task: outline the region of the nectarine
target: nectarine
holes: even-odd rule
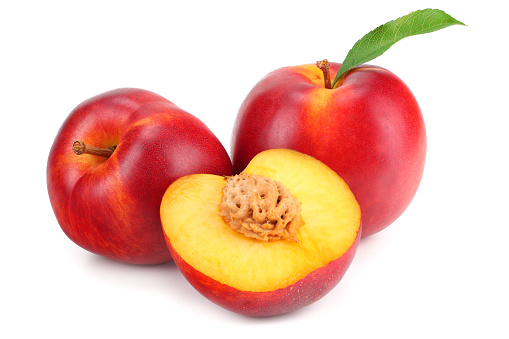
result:
[[[231,154],[235,173],[239,173],[255,155],[264,150],[275,148],[289,148],[308,154],[323,162],[339,174],[347,183],[355,195],[362,209],[363,221],[363,237],[379,232],[397,219],[405,210],[415,195],[423,174],[426,151],[426,134],[424,122],[418,103],[405,83],[393,73],[381,67],[366,65],[359,66],[346,73],[340,84],[332,89],[326,87],[323,71],[314,64],[280,68],[270,73],[256,84],[247,96],[239,109],[231,140]],[[338,72],[340,64],[330,63],[330,78]]]
[[[106,92],[83,102],[72,111],[58,132],[50,152],[47,167],[47,183],[50,200],[57,219],[65,234],[78,245],[91,252],[117,261],[134,264],[157,264],[172,260],[164,239],[159,216],[159,206],[164,192],[170,183],[182,176],[194,173],[231,174],[231,162],[224,148],[212,132],[200,120],[159,95],[145,90],[124,88]]]
[[[292,150],[274,149],[257,154],[241,174],[230,177],[202,174],[196,174],[180,178],[170,185],[163,197],[160,213],[167,244],[177,265],[189,282],[208,299],[229,310],[249,316],[269,316],[289,312],[310,304],[324,296],[340,281],[353,258],[361,232],[361,218],[359,205],[347,185],[335,172],[319,161],[309,156]]]

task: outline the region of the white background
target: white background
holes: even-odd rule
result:
[[[5,1],[0,5],[1,213],[0,260],[0,338],[127,338],[184,337],[219,335],[226,338],[298,338],[305,337],[370,338],[508,338],[509,301],[508,290],[509,228],[507,106],[508,86],[506,14],[497,1],[270,1],[236,1],[90,1],[76,2],[54,1]],[[427,128],[428,151],[424,177],[416,197],[403,216],[383,232],[363,240],[348,273],[335,289],[315,304],[287,315],[258,319],[233,314],[206,300],[191,287],[172,263],[157,266],[141,267],[120,264],[92,255],[72,243],[61,231],[49,203],[46,186],[46,161],[53,139],[67,115],[82,100],[117,87],[139,87],[159,93],[205,122],[229,151],[230,135],[237,110],[252,86],[267,73],[280,67],[314,62],[326,58],[340,63],[354,43],[372,28],[415,10],[430,7],[444,10],[469,27],[454,26],[434,33],[404,39],[371,63],[390,69],[409,85],[421,106]]]

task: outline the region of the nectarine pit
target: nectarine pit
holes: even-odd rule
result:
[[[260,175],[240,173],[242,174],[229,177],[223,191],[223,195],[220,208],[222,218],[231,228],[249,238],[257,239],[265,242],[281,240],[286,240],[298,242],[297,233],[301,223],[300,210],[301,204],[282,183]]]

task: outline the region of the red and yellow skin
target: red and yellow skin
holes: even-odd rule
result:
[[[191,285],[206,298],[227,310],[248,316],[257,317],[273,316],[288,313],[316,302],[327,294],[340,282],[354,258],[361,232],[359,232],[355,241],[347,251],[341,257],[314,271],[290,286],[272,291],[262,292],[243,291],[219,282],[195,269],[181,258],[172,246],[170,240],[166,237],[168,247],[178,268]]]
[[[119,89],[104,93],[85,101],[72,111],[58,132],[50,152],[47,167],[47,183],[50,201],[59,224],[67,236],[74,242],[90,252],[121,262],[133,264],[157,264],[170,261],[171,257],[165,243],[159,216],[160,201],[166,189],[173,181],[182,176],[195,173],[208,173],[220,175],[232,174],[231,162],[225,149],[211,131],[198,119],[157,94],[139,89]],[[117,146],[110,158],[87,154],[76,155],[71,147],[76,140],[81,140],[87,145],[103,148]]]
[[[361,207],[363,219],[363,237],[379,232],[395,221],[406,209],[415,195],[423,174],[426,151],[426,133],[422,114],[415,98],[404,82],[388,70],[374,66],[365,65],[354,68],[346,74],[341,84],[333,89],[325,89],[323,72],[314,64],[280,68],[267,75],[252,89],[240,107],[231,139],[231,153],[234,172],[239,173],[255,155],[264,150],[276,148],[289,148],[311,155],[329,166],[345,180],[355,195]],[[340,64],[330,63],[331,79],[337,74]]]

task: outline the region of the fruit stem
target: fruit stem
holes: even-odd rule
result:
[[[98,156],[102,156],[108,158],[112,155],[116,148],[116,146],[104,148],[102,148],[91,146],[86,145],[83,141],[75,141],[72,147],[74,152],[78,155],[85,154],[89,154]]]
[[[330,72],[330,64],[327,59],[325,59],[321,61],[317,61],[317,67],[321,69],[324,75],[324,80],[326,90],[327,89],[332,89],[331,83]]]

